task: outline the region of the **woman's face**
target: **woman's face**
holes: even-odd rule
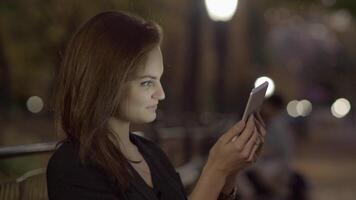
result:
[[[163,73],[163,63],[162,54],[160,48],[156,47],[148,53],[147,58],[143,66],[139,68],[135,74],[126,82],[123,88],[123,97],[120,102],[119,111],[119,119],[122,120],[134,123],[145,123],[152,122],[156,117],[156,112],[159,101],[165,99],[165,94],[161,85],[160,80]]]

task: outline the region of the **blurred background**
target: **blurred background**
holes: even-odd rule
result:
[[[97,0],[88,2],[83,0],[1,0],[0,5],[0,182],[13,180],[34,169],[45,168],[54,144],[58,139],[54,129],[51,107],[51,98],[54,79],[65,45],[77,27],[90,17],[102,11],[113,10],[124,10],[158,22],[164,29],[163,53],[165,66],[162,82],[167,98],[160,104],[157,120],[149,125],[135,125],[133,129],[154,140],[163,148],[179,171],[188,192],[192,188],[211,146],[222,133],[241,117],[251,89],[265,80],[269,81],[267,100],[261,111],[267,124],[268,134],[265,147],[260,160],[249,169],[243,172],[237,180],[243,199],[279,199],[352,200],[356,198],[356,116],[355,110],[356,98],[356,0],[187,0]]]

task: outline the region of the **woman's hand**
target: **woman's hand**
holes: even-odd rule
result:
[[[256,161],[260,155],[262,151],[264,142],[264,139],[266,135],[266,126],[262,117],[260,113],[259,112],[255,114],[256,118],[256,127],[259,133],[259,139],[260,143],[259,145],[254,147],[255,149],[256,147],[256,154],[255,152],[254,157],[253,159],[255,163]]]
[[[266,132],[264,126],[264,122],[259,114],[254,114],[249,117],[246,124],[242,121],[240,121],[232,127],[223,135],[219,139],[210,151],[208,161],[206,167],[211,169],[224,176],[235,174],[242,169],[246,167],[255,161],[260,153]]]
[[[260,121],[260,116],[254,117],[256,116],[251,115],[246,124],[242,120],[229,129],[225,134],[221,136],[215,144],[210,150],[208,160],[196,185],[189,198],[191,200],[198,200],[202,199],[211,200],[215,199],[216,200],[220,192],[231,191],[234,185],[234,178],[240,170],[252,163],[257,157],[259,153],[261,144],[263,144],[265,132],[264,130],[263,121]]]

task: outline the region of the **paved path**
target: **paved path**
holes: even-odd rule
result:
[[[335,119],[326,111],[320,111],[311,116],[309,123],[310,136],[308,141],[300,144],[297,153],[297,158],[295,161],[295,166],[307,176],[311,180],[312,186],[312,200],[356,200],[356,138],[355,123],[350,117],[347,119]]]

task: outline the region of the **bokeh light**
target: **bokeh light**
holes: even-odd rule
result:
[[[346,10],[340,10],[331,15],[329,22],[331,27],[335,29],[336,31],[343,32],[347,31],[351,26],[352,20],[352,16],[350,12]]]
[[[332,115],[338,118],[342,118],[348,114],[351,109],[351,105],[349,101],[347,99],[343,98],[339,98],[333,103],[331,107],[331,111]]]
[[[238,0],[205,0],[205,4],[208,12],[208,14],[212,20],[217,21],[228,21],[232,18],[236,11],[238,3]]]
[[[262,76],[262,77],[257,78],[254,84],[255,88],[256,87],[267,81],[269,83],[266,94],[265,96],[268,97],[272,95],[274,93],[275,87],[274,81],[270,78],[266,76]]]
[[[297,106],[299,102],[300,101],[294,100],[292,101],[290,101],[287,105],[287,112],[291,117],[295,117],[294,118],[299,116],[298,112],[297,111]]]
[[[26,106],[27,104],[27,108],[30,112],[34,113],[38,113],[43,109],[44,105],[43,101],[40,97],[36,96],[34,96],[30,97],[27,101]]]
[[[310,101],[306,100],[302,100],[297,103],[296,108],[297,113],[299,116],[303,116],[303,117],[307,116],[311,113],[312,109],[312,105]]]

